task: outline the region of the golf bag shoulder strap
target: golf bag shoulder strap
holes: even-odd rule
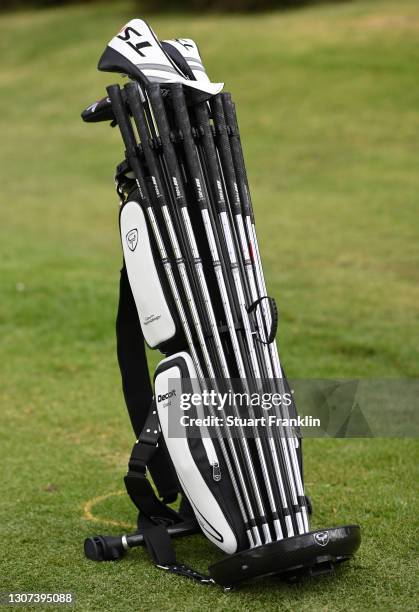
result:
[[[175,497],[164,498],[163,502],[158,499],[154,492],[151,484],[146,476],[147,467],[150,463],[158,448],[160,433],[157,412],[153,401],[147,417],[142,431],[132,450],[128,466],[128,472],[124,479],[125,484],[128,494],[133,502],[140,512],[152,520],[157,519],[167,524],[172,524],[181,521],[180,515],[167,506],[165,502],[169,502],[174,501]]]
[[[154,493],[152,486],[147,477],[146,470],[159,445],[160,433],[156,408],[153,401],[141,433],[133,448],[129,462],[129,468],[124,480],[128,494],[140,513],[138,521],[138,531],[143,534],[145,544],[152,560],[158,567],[173,573],[187,577],[202,583],[208,583],[213,582],[209,577],[194,570],[188,566],[177,562],[176,555],[171,538],[167,530],[168,526],[183,522],[185,518],[182,512],[176,512],[167,505],[167,500],[160,501]]]
[[[150,380],[144,340],[137,312],[124,263],[121,272],[118,311],[116,323],[117,347],[117,352],[125,401],[135,435],[138,438],[143,430],[152,400],[153,393]],[[174,500],[179,490],[178,480],[164,442],[159,445],[150,456],[148,467],[161,497]]]

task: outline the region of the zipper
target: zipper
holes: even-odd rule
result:
[[[212,477],[215,482],[219,482],[222,476],[217,454],[215,450],[214,445],[212,440],[209,436],[209,431],[205,428],[200,428],[203,434],[202,441],[207,458],[208,462],[212,469]]]
[[[213,480],[217,482],[221,480],[221,470],[218,462],[214,462],[212,465],[212,474]]]
[[[201,426],[200,429],[201,434],[201,438],[204,448],[205,453],[209,464],[212,469],[212,477],[215,482],[219,482],[221,480],[222,476],[218,458],[213,442],[212,438],[210,436],[208,428],[205,426]],[[197,416],[202,418],[205,416],[203,412],[202,405],[197,408]]]

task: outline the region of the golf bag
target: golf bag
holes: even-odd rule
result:
[[[351,557],[360,544],[360,529],[355,525],[309,531],[310,503],[304,492],[301,435],[296,424],[296,408],[279,356],[276,340],[278,313],[274,299],[267,294],[235,107],[230,94],[222,92],[223,84],[210,82],[195,42],[187,38],[160,42],[145,21],[133,19],[110,41],[98,64],[100,70],[125,74],[131,79],[122,90],[117,84],[107,87],[107,97],[88,107],[81,115],[86,122],[109,120],[120,129],[126,157],[116,170],[116,184],[120,202],[119,226],[124,259],[117,321],[118,355],[126,403],[137,439],[133,448],[125,481],[128,494],[139,512],[137,532],[121,536],[96,536],[85,541],[85,555],[92,560],[118,560],[128,548],[144,544],[158,567],[203,582],[214,582],[228,588],[246,579],[275,573],[290,580],[302,575],[330,571],[334,565]],[[201,532],[227,555],[210,566],[209,577],[176,560],[172,537]],[[150,384],[144,344],[164,354]],[[181,497],[178,512],[168,505]],[[151,474],[156,492],[146,476]]]

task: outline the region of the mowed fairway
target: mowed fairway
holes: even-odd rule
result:
[[[0,16],[0,163],[1,183],[0,236],[1,261],[0,312],[1,416],[0,591],[75,592],[78,610],[230,611],[265,610],[416,610],[417,442],[399,439],[307,440],[305,444],[306,482],[315,508],[313,527],[359,521],[363,530],[363,544],[355,560],[336,574],[291,587],[270,579],[225,595],[219,588],[199,586],[153,568],[144,550],[135,550],[119,564],[95,564],[83,559],[83,538],[94,533],[117,533],[133,524],[136,515],[124,492],[122,479],[133,438],[123,403],[115,352],[114,323],[121,256],[117,228],[118,201],[113,191],[113,168],[123,158],[119,133],[104,125],[84,125],[78,116],[83,107],[104,94],[104,87],[119,77],[97,73],[95,65],[106,43],[125,21],[139,14],[128,3],[114,3]],[[184,36],[196,39],[213,80],[224,80],[237,103],[269,288],[280,306],[280,347],[290,377],[418,377],[419,281],[419,79],[419,5],[415,0],[360,1],[257,16],[170,16],[149,18],[161,38]],[[179,559],[202,570],[221,555],[203,537],[195,536],[176,544]]]

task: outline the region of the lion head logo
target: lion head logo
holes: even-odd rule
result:
[[[138,241],[138,231],[136,228],[131,230],[126,234],[126,241],[128,246],[131,251],[135,251]]]
[[[329,533],[327,532],[318,532],[314,534],[314,538],[317,544],[324,547],[328,544],[329,540]]]

